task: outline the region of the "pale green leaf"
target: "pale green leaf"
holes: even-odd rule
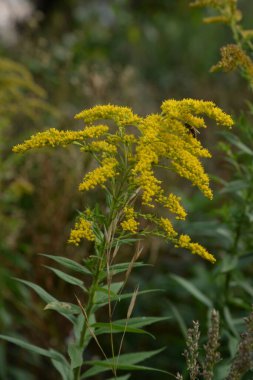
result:
[[[68,283],[79,287],[83,290],[87,292],[87,290],[84,285],[83,281],[73,276],[69,275],[62,271],[55,268],[48,266],[44,266],[47,268],[51,270],[61,279]]]
[[[80,307],[74,304],[70,303],[57,301],[52,301],[54,302],[51,302],[45,306],[44,310],[54,310],[60,313],[69,314],[69,315],[78,314],[80,313]]]
[[[71,360],[71,369],[73,369],[81,366],[83,362],[83,347],[81,347],[77,344],[69,344],[68,349],[68,353]]]
[[[59,373],[60,373],[63,380],[72,380],[72,375],[70,370],[70,366],[66,359],[63,355],[56,351],[52,349],[50,349],[50,351],[54,356],[54,358],[51,358],[51,361],[53,365]]]
[[[39,297],[45,302],[48,303],[52,302],[57,301],[56,299],[47,292],[41,287],[31,282],[17,278],[14,278],[18,281],[24,284],[34,290]]]
[[[143,333],[147,334],[147,332],[139,328],[155,323],[169,319],[169,317],[136,317],[128,320],[126,319],[117,320],[112,323],[112,332],[118,332],[125,331],[125,327],[127,323],[127,327],[126,332],[133,333],[138,333],[143,334]],[[96,328],[96,335],[98,335],[106,333],[111,332],[111,327],[110,323],[95,323],[92,327]]]
[[[45,254],[41,254],[41,255],[49,258],[60,264],[65,267],[69,269],[80,273],[87,274],[91,274],[91,272],[84,266],[72,260],[61,256],[57,256]]]

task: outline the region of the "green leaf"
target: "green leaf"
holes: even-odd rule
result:
[[[238,338],[239,335],[235,327],[235,326],[232,316],[228,307],[226,305],[223,309],[224,316],[227,323],[231,331],[234,335],[234,336]]]
[[[97,323],[96,326],[92,326],[95,327],[101,327],[95,332],[96,336],[103,334],[114,333],[122,333],[124,332],[129,333],[142,334],[146,334],[152,336],[153,338],[155,337],[151,334],[142,329],[135,328],[127,326],[118,325],[115,323],[109,324],[111,323]]]
[[[59,373],[60,373],[63,380],[72,380],[72,377],[69,364],[64,356],[62,355],[58,352],[52,349],[50,349],[50,352],[57,357],[57,359],[53,358],[51,358],[51,361],[53,365]]]
[[[77,344],[70,344],[68,347],[68,353],[71,360],[71,367],[72,371],[73,369],[81,366],[83,362],[83,347],[81,347]]]
[[[117,320],[112,323],[112,332],[124,332],[124,331],[131,333],[135,333],[146,334],[148,333],[144,330],[140,329],[140,327],[146,326],[155,323],[169,319],[169,317],[135,317],[137,318],[132,318],[128,320],[126,319]],[[111,327],[110,323],[95,323],[92,327],[96,328],[96,336],[102,334],[106,333],[111,332]],[[125,327],[127,323],[127,326],[126,331],[125,328]]]
[[[68,303],[66,302],[55,301],[51,302],[45,306],[44,310],[54,310],[62,314],[62,313],[72,315],[81,313],[80,312],[80,307],[74,304]]]
[[[41,287],[31,282],[17,278],[14,278],[18,281],[24,284],[34,290],[39,297],[45,302],[48,303],[52,302],[57,301],[56,298],[55,298],[52,296]]]
[[[110,301],[113,302],[119,302],[125,299],[127,299],[132,298],[133,294],[132,291],[131,293],[127,293],[110,297]],[[103,299],[99,302],[96,302],[94,306],[94,310],[96,310],[108,304],[108,295],[107,298]],[[148,290],[138,291],[138,297],[141,295],[143,295],[155,292],[161,292],[165,290],[163,289],[150,289]]]
[[[250,183],[248,181],[242,180],[235,180],[227,183],[220,192],[221,194],[224,193],[231,193],[233,194],[238,192],[242,190],[244,190],[250,187]]]
[[[123,364],[118,364],[117,366],[117,370],[137,371],[147,371],[158,372],[166,374],[170,374],[169,372],[151,367],[136,365],[130,365],[126,364],[122,365]],[[111,370],[112,371],[113,362],[106,364],[102,365],[100,361],[96,361],[96,366],[93,367],[94,371],[88,370],[82,377],[81,375],[81,380],[82,380],[88,377],[94,376],[94,374],[96,374],[104,372]]]
[[[113,275],[127,271],[129,268],[130,263],[128,262],[124,263],[116,264],[110,267],[110,273]],[[149,264],[145,264],[141,262],[137,262],[132,264],[131,264],[133,268],[138,268],[146,266],[150,266]]]
[[[146,352],[148,351],[127,354],[123,354],[118,357],[113,358],[109,358],[105,360],[97,361],[90,361],[85,363],[93,366],[85,372],[84,376],[81,377],[82,380],[88,377],[96,375],[96,374],[110,370],[116,366],[117,370],[146,370],[150,370],[161,371],[152,368],[140,366],[134,366],[135,364],[145,360],[159,353],[164,350],[162,347],[162,349]],[[165,372],[164,370],[160,372]]]
[[[170,277],[183,287],[198,300],[205,305],[210,308],[212,307],[212,301],[207,297],[194,285],[189,281],[179,276],[175,275],[170,275]]]
[[[57,354],[59,354],[58,352],[50,350],[47,350],[31,344],[22,340],[18,338],[8,336],[4,335],[0,335],[0,339],[2,339],[9,342],[14,344],[20,347],[33,352],[39,355],[45,356],[53,359],[58,360],[59,358]]]
[[[173,303],[169,302],[171,308],[176,320],[177,320],[179,326],[183,335],[185,339],[187,335],[187,327],[178,309]]]
[[[245,281],[237,281],[231,285],[239,286],[240,287],[252,297],[253,297],[253,288],[250,284]]]
[[[118,377],[117,375],[117,380],[128,380],[130,376],[130,374],[127,375]],[[115,380],[115,377],[111,378],[107,380]]]
[[[248,155],[253,156],[253,151],[239,139],[239,137],[231,133],[225,132],[227,133],[224,133],[225,138],[233,145],[237,147],[241,153],[247,154]]]
[[[232,271],[236,268],[237,268],[238,264],[238,258],[236,256],[226,255],[223,259],[221,264],[219,268],[219,272],[224,274]]]
[[[43,301],[47,303],[47,305],[56,305],[62,303],[59,301],[44,290],[44,289],[37,285],[28,281],[16,278],[16,280],[17,280],[22,283],[29,287],[37,293]],[[71,313],[66,312],[66,308],[65,310],[63,306],[62,308],[59,307],[58,309],[54,308],[55,311],[56,310],[63,316],[68,319],[71,323],[75,323],[75,319],[71,316]],[[46,305],[45,309],[50,309],[50,307],[47,307]],[[52,310],[53,308],[54,307],[51,307]]]
[[[49,258],[60,264],[65,267],[69,269],[80,273],[87,274],[91,274],[91,272],[84,266],[72,260],[61,256],[57,256],[45,254],[39,254],[41,255]]]
[[[68,283],[73,285],[78,286],[83,290],[86,292],[87,292],[87,290],[84,285],[83,281],[73,276],[69,275],[64,272],[52,267],[48,266],[45,265],[45,267],[51,270],[61,279]]]
[[[108,287],[107,285],[105,286],[96,288],[95,299],[95,303],[106,302],[104,301],[108,302]],[[113,297],[117,296],[118,293],[122,287],[124,283],[125,282],[114,282],[116,283],[112,283],[110,287],[110,296]]]

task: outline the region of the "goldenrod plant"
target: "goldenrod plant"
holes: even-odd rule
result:
[[[227,72],[237,69],[239,69],[241,74],[245,77],[252,90],[253,88],[253,63],[252,59],[253,45],[253,29],[245,29],[242,24],[243,15],[238,6],[238,0],[196,0],[189,3],[193,7],[206,7],[215,12],[213,16],[206,17],[202,20],[206,23],[222,23],[228,26],[231,30],[233,36],[234,42],[227,45],[221,48],[221,60],[211,68],[211,71],[223,70]]]
[[[71,274],[53,267],[49,267],[61,280],[76,287],[73,291],[73,303],[58,300],[39,286],[24,280],[19,280],[35,291],[46,303],[45,310],[54,310],[66,318],[72,325],[71,335],[64,338],[67,348],[64,354],[52,349],[43,349],[19,339],[2,335],[1,338],[42,355],[49,357],[52,363],[64,380],[77,380],[91,377],[106,371],[110,372],[113,379],[127,379],[129,375],[121,377],[121,371],[147,370],[154,369],[138,364],[160,351],[126,353],[122,353],[125,333],[145,333],[142,327],[164,319],[157,317],[132,317],[137,297],[148,291],[139,289],[139,285],[131,293],[123,293],[124,287],[133,268],[142,265],[138,260],[141,253],[141,241],[151,235],[170,241],[175,247],[185,249],[212,263],[216,258],[198,243],[192,241],[188,235],[179,233],[173,225],[175,220],[185,220],[186,212],[178,195],[171,192],[158,174],[158,169],[174,173],[188,180],[208,198],[212,200],[212,192],[209,185],[209,177],[205,172],[200,159],[211,157],[210,153],[186,126],[191,125],[198,129],[207,127],[204,117],[211,118],[219,125],[231,128],[233,119],[210,101],[184,99],[180,101],[172,99],[163,101],[160,114],[153,114],[143,117],[133,113],[131,108],[111,105],[99,105],[81,112],[75,116],[84,122],[82,129],[65,131],[52,128],[34,135],[12,149],[17,153],[23,153],[34,149],[66,147],[73,143],[82,154],[93,156],[94,169],[85,174],[79,186],[79,192],[93,191],[96,187],[101,193],[101,202],[87,205],[85,209],[80,211],[69,237],[69,243],[76,245],[88,240],[93,247],[93,252],[80,263],[65,257],[49,255],[45,256],[76,274]],[[131,299],[125,319],[114,320],[115,305],[122,299]],[[137,243],[137,249],[128,262],[122,262],[120,256],[123,246]],[[93,360],[89,360],[86,351],[92,339],[97,346],[100,356]],[[111,352],[106,352],[100,343],[100,334],[108,334]],[[97,317],[97,311],[107,306],[106,319],[99,323]],[[114,337],[116,333],[123,335],[117,345]],[[122,281],[118,282],[117,274],[121,274]],[[90,276],[89,286],[85,283]]]
[[[22,114],[34,119],[36,119],[38,115],[38,111],[56,112],[53,107],[50,106],[46,99],[46,93],[44,89],[36,83],[30,71],[23,65],[7,58],[0,58],[0,118],[4,117],[5,119],[8,117]]]

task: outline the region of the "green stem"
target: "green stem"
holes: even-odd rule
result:
[[[92,313],[92,310],[94,305],[94,301],[96,290],[99,284],[99,281],[101,270],[103,270],[102,266],[103,258],[102,260],[104,249],[104,247],[102,247],[103,252],[100,253],[102,253],[100,257],[102,259],[100,263],[97,267],[96,272],[93,278],[92,283],[89,294],[89,297],[86,309],[86,317],[88,318],[85,318],[79,341],[79,345],[81,348],[84,347],[85,339],[86,334],[89,327],[89,320]],[[81,366],[74,369],[74,380],[78,380],[80,379],[81,371],[81,367],[83,366]]]

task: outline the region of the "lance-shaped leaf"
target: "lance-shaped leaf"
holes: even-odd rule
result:
[[[42,256],[47,257],[53,260],[63,266],[71,270],[84,274],[91,274],[91,273],[85,266],[78,263],[70,259],[60,256],[51,255],[45,254],[41,254]]]
[[[205,295],[194,285],[189,281],[179,276],[175,275],[170,275],[170,277],[183,287],[198,300],[205,305],[210,308],[212,307],[212,301]]]
[[[86,363],[93,366],[88,370],[85,373],[80,379],[84,379],[98,374],[107,371],[115,369],[115,365],[117,370],[153,370],[166,373],[165,371],[159,370],[153,368],[141,366],[134,365],[145,360],[159,353],[164,349],[157,350],[146,352],[141,352],[126,354],[122,354],[121,356],[99,361],[91,361]]]
[[[62,380],[71,380],[70,373],[70,368],[69,364],[64,356],[57,351],[52,349],[47,350],[47,349],[42,348],[29,343],[21,339],[4,335],[0,335],[0,339],[2,339],[6,341],[14,344],[20,347],[39,355],[50,358],[54,366],[62,376]]]
[[[79,314],[80,312],[80,307],[76,305],[71,303],[56,301],[52,301],[54,302],[51,302],[45,306],[44,310],[54,310],[62,314],[62,313],[72,315]]]
[[[87,292],[87,290],[84,285],[83,281],[73,276],[69,275],[62,271],[55,268],[48,266],[44,266],[47,268],[51,270],[61,279],[68,283],[79,287],[86,292]]]
[[[58,301],[52,295],[47,292],[41,287],[40,286],[28,281],[17,278],[14,278],[18,281],[24,284],[29,287],[36,292],[36,293],[45,303],[49,303],[51,302]]]
[[[112,332],[114,333],[127,331],[125,332],[134,333],[146,334],[148,333],[144,330],[139,328],[155,323],[166,320],[167,320],[171,317],[134,317],[136,318],[127,319],[123,319],[114,321],[112,324],[108,323],[96,323],[91,326],[95,328],[96,328],[96,335],[99,335]],[[126,324],[127,328],[125,329]]]

